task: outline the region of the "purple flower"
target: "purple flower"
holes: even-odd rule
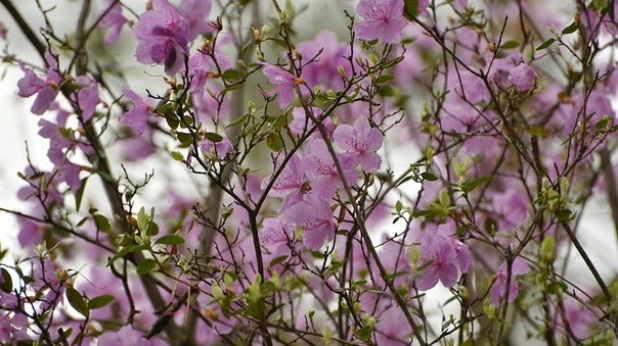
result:
[[[536,74],[533,68],[523,62],[509,72],[508,80],[521,92],[529,91],[533,87],[535,82]]]
[[[327,200],[333,197],[337,189],[343,188],[343,182],[338,172],[332,157],[323,139],[317,139],[310,142],[307,147],[307,155],[303,161],[303,167],[305,167],[306,171],[311,173],[313,182],[312,188],[312,192],[321,198]],[[340,164],[347,182],[351,185],[355,185],[357,178],[356,165],[356,161],[353,157],[346,155],[340,155],[336,157]]]
[[[371,127],[366,117],[359,117],[355,122],[353,127],[345,124],[339,125],[335,130],[333,134],[334,142],[345,152],[349,154],[357,160],[363,170],[369,172],[375,172],[380,168],[381,162],[381,158],[377,153],[383,143],[383,136],[379,129]]]
[[[214,28],[209,23],[206,19],[210,13],[212,5],[210,0],[182,0],[178,8],[179,11],[187,22],[188,30],[187,38],[190,42],[195,39],[200,35],[214,32]]]
[[[400,40],[402,31],[409,21],[403,16],[404,5],[403,0],[360,0],[356,8],[357,13],[365,19],[356,26],[356,32],[359,38],[368,41],[379,39],[387,43],[396,43]]]
[[[126,325],[117,332],[106,332],[100,336],[98,342],[98,346],[152,346],[153,342],[145,338],[138,332],[134,330],[132,326]]]
[[[298,79],[291,73],[283,69],[273,65],[268,64],[264,64],[263,73],[269,79],[269,83],[276,86],[275,88],[268,91],[267,94],[269,96],[278,95],[278,103],[281,109],[285,109],[291,105],[294,92],[295,85],[302,83],[302,79]]]
[[[128,22],[122,13],[122,6],[120,2],[115,0],[104,0],[107,8],[103,11],[108,11],[104,18],[103,18],[101,22],[100,27],[107,29],[104,39],[105,44],[111,45],[119,40],[123,26]]]
[[[215,63],[211,57],[203,50],[202,50],[195,53],[189,60],[188,66],[189,72],[193,75],[193,79],[191,81],[190,90],[193,92],[198,92],[203,91],[205,85],[211,71],[217,72]],[[217,60],[219,67],[224,71],[233,67],[233,64],[231,60],[220,48],[221,44],[218,44],[214,50],[214,54]],[[203,49],[212,49],[210,46]]]
[[[87,122],[94,114],[97,106],[100,101],[99,94],[98,86],[97,82],[88,77],[85,76],[81,76],[76,79],[76,83],[82,88],[77,92],[77,103],[81,112],[83,122]]]
[[[223,160],[228,154],[234,151],[234,145],[224,136],[220,142],[214,142],[208,139],[204,140],[201,146],[201,150],[205,155],[210,155],[214,158],[218,158],[219,160]]]
[[[333,240],[335,229],[333,218],[333,214],[327,201],[314,197],[310,197],[305,200],[299,201],[283,211],[280,217],[283,223],[292,225],[304,228],[303,239],[303,244],[309,249],[313,251],[319,250],[323,245],[326,240]]]
[[[146,127],[149,115],[154,114],[153,108],[149,105],[143,101],[141,97],[131,90],[124,88],[123,91],[123,95],[127,98],[132,101],[133,105],[124,115],[121,120],[123,124],[131,129],[135,133],[138,135],[141,135]]]
[[[427,290],[434,287],[440,280],[445,287],[452,287],[457,280],[458,275],[458,271],[464,273],[468,271],[472,263],[473,259],[468,247],[455,237],[447,235],[449,232],[444,230],[452,228],[452,225],[446,224],[439,227],[436,233],[428,234],[422,237],[421,242],[422,250],[419,265],[425,267],[422,277],[417,280],[417,286],[419,290]]]
[[[274,219],[265,219],[263,222],[263,228],[259,235],[260,235],[260,242],[265,249],[269,259],[271,260],[282,255],[289,254],[290,250],[288,244],[292,244],[294,240],[293,228],[281,222],[281,220],[273,218]]]
[[[269,196],[280,197],[284,197],[280,210],[286,209],[290,206],[299,201],[304,199],[304,196],[310,194],[313,188],[311,182],[312,173],[315,169],[310,162],[303,160],[297,153],[290,158],[273,185],[269,192]],[[271,181],[271,177],[267,177],[262,181],[261,188],[265,189]]]
[[[300,136],[302,135],[309,129],[314,125],[313,121],[306,116],[305,110],[301,107],[295,107],[293,111],[292,110],[293,119],[289,126],[290,130],[294,133]],[[322,122],[329,136],[334,132],[335,126],[331,118],[327,116]],[[323,111],[319,108],[311,107],[312,112],[315,117],[319,117]],[[314,138],[320,139],[323,137],[319,131],[314,131],[309,138],[316,139]]]
[[[31,111],[33,114],[42,115],[49,107],[56,97],[58,92],[58,86],[63,80],[62,76],[58,73],[58,63],[51,51],[47,50],[45,53],[45,59],[47,66],[47,75],[45,80],[43,80],[36,75],[32,69],[28,68],[22,63],[20,61],[20,67],[24,73],[24,77],[18,81],[19,95],[22,97],[29,97],[36,94],[38,94],[32,106]]]
[[[303,78],[309,87],[319,86],[326,89],[342,90],[344,86],[344,82],[338,71],[338,67],[341,66],[349,77],[352,73],[352,69],[349,62],[346,57],[350,57],[350,50],[349,45],[338,41],[334,33],[329,31],[322,31],[316,37],[314,41],[307,41],[298,45],[298,50],[302,56],[302,63],[306,64],[303,68]]]
[[[166,0],[152,0],[153,7],[152,10],[147,11],[141,15],[138,23],[133,26],[132,32],[138,42],[136,50],[136,57],[138,61],[144,64],[163,64],[167,75],[173,75],[180,71],[183,67],[184,63],[183,55],[188,54],[188,42],[189,30],[188,23],[180,12]]]
[[[509,290],[507,300],[509,303],[514,301],[518,294],[520,287],[516,279],[516,276],[522,275],[530,271],[530,268],[522,258],[516,257],[512,263],[510,273],[510,281],[508,277],[508,267],[506,262],[500,266],[496,275],[496,279],[491,290],[491,298],[494,305],[498,306],[502,298],[506,295],[507,285],[507,281],[509,281]]]

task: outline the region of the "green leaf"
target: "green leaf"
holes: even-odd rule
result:
[[[486,176],[464,182],[461,186],[462,191],[466,193],[468,193],[472,191],[478,187],[488,183],[492,181],[493,180],[493,176]]]
[[[272,267],[276,266],[276,265],[281,263],[287,259],[288,257],[288,255],[284,255],[277,257],[270,261],[270,267]]]
[[[175,245],[182,244],[185,242],[184,238],[178,235],[165,235],[157,240],[155,244],[164,245]]]
[[[484,223],[484,226],[485,230],[489,235],[494,236],[497,232],[498,228],[497,226],[497,222],[492,218],[487,218]]]
[[[78,291],[71,287],[66,287],[66,296],[71,306],[78,312],[88,319],[90,310],[89,309],[84,298]]]
[[[432,173],[428,171],[421,173],[421,177],[425,180],[430,181],[437,181],[438,179],[439,178]]]
[[[575,21],[568,26],[562,30],[562,35],[567,35],[573,33],[578,30],[579,27],[577,23]]]
[[[542,44],[535,49],[537,50],[543,50],[550,47],[550,46],[557,40],[552,38],[550,39],[549,39]]]
[[[367,326],[365,326],[356,331],[355,334],[357,338],[364,341],[368,341],[370,339],[372,332],[372,331],[371,327]]]
[[[144,275],[150,272],[154,269],[156,265],[156,261],[154,259],[148,258],[143,260],[139,263],[137,267],[137,271],[138,275]]]
[[[114,296],[110,295],[101,295],[89,300],[88,303],[88,307],[91,311],[92,310],[98,309],[104,307],[110,303],[114,300]]]
[[[120,251],[119,251],[110,259],[109,264],[111,264],[116,260],[130,253],[135,252],[136,252],[148,249],[149,246],[146,244],[142,244],[144,245],[131,245],[123,247]]]
[[[499,47],[499,49],[511,49],[516,48],[519,46],[519,42],[515,40],[508,40]]]
[[[105,233],[109,233],[111,230],[111,225],[109,221],[105,216],[98,214],[97,213],[94,217],[95,224],[98,229],[102,232]]]
[[[183,161],[184,159],[184,157],[181,153],[177,151],[172,151],[171,154],[173,158],[174,159],[178,161]]]
[[[147,231],[150,220],[149,216],[146,214],[144,206],[139,210],[137,218],[138,229],[143,233]]]
[[[224,72],[222,76],[225,80],[232,81],[236,81],[242,79],[245,75],[245,73],[239,70],[235,69],[231,69],[224,71]]]
[[[88,181],[88,177],[87,177],[83,179],[82,178],[80,186],[76,192],[75,194],[76,204],[76,211],[79,211],[82,201],[87,181]]]
[[[394,80],[396,78],[392,75],[387,74],[383,74],[374,80],[374,83],[377,84],[381,84],[388,83]]]
[[[414,20],[417,16],[419,12],[419,0],[404,0],[404,8],[403,13],[405,18],[412,22],[414,21]]]
[[[0,272],[0,273],[2,277],[2,281],[0,283],[0,290],[5,291],[3,292],[9,293],[12,291],[13,287],[12,279],[9,272],[5,269],[1,267]]]
[[[212,142],[217,143],[223,141],[223,137],[220,135],[216,133],[212,132],[208,132],[207,134],[206,132],[205,138]]]
[[[275,152],[278,152],[282,150],[283,146],[283,142],[281,138],[278,134],[274,133],[268,133],[266,137],[266,144],[269,149]]]
[[[191,134],[187,133],[182,133],[178,132],[177,135],[179,141],[183,146],[187,147],[192,144],[193,140],[193,136]]]

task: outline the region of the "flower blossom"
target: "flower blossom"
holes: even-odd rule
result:
[[[335,227],[333,219],[333,215],[328,202],[314,196],[311,196],[305,200],[299,201],[282,212],[281,217],[281,221],[285,224],[289,224],[304,228],[303,239],[303,244],[309,249],[313,251],[319,250],[323,245],[325,241],[334,239]]]
[[[527,91],[533,88],[536,76],[534,69],[527,64],[521,63],[509,72],[508,80],[521,92]]]
[[[36,94],[37,96],[31,109],[32,114],[41,115],[47,110],[58,94],[58,86],[64,80],[58,71],[58,63],[55,57],[50,50],[47,50],[44,55],[47,66],[46,73],[47,73],[45,81],[38,77],[33,70],[27,67],[20,61],[20,68],[24,73],[24,77],[18,81],[19,96],[24,97],[29,97]]]
[[[377,153],[383,143],[383,136],[379,129],[370,126],[368,119],[365,117],[359,117],[352,126],[344,124],[338,126],[333,133],[333,138],[335,143],[348,154],[352,156],[358,163],[364,171],[371,172],[375,172],[380,168],[381,162],[381,158]]]
[[[509,285],[507,301],[510,303],[515,300],[518,294],[520,287],[516,279],[516,276],[522,275],[530,271],[530,268],[523,259],[516,257],[511,264],[510,276],[509,280],[508,266],[506,262],[500,266],[496,275],[496,279],[491,290],[491,298],[494,305],[499,305],[501,300],[507,293],[507,280]]]
[[[401,39],[401,35],[404,28],[408,23],[407,19],[403,16],[404,4],[404,0],[360,0],[356,8],[357,13],[364,19],[356,26],[356,32],[359,38],[368,41],[379,39],[387,43],[396,43]]]
[[[101,21],[100,26],[101,27],[106,29],[106,33],[104,39],[105,44],[111,45],[119,40],[121,33],[122,29],[127,22],[126,18],[122,15],[122,7],[121,3],[114,0],[104,0],[106,7],[104,11],[108,11]]]
[[[264,75],[269,79],[269,83],[276,86],[275,88],[268,91],[267,94],[269,96],[278,95],[278,104],[281,109],[285,109],[291,105],[294,93],[294,87],[303,82],[302,78],[297,78],[291,73],[274,65],[266,64],[263,70]]]
[[[312,192],[321,198],[327,200],[333,197],[337,190],[344,187],[343,181],[332,158],[331,154],[328,150],[325,142],[321,139],[317,139],[310,142],[307,147],[307,155],[304,160],[304,167],[312,176]],[[354,185],[357,179],[356,165],[354,157],[346,155],[337,155],[337,159],[343,171],[343,176],[350,185]]]
[[[132,32],[138,43],[136,50],[136,57],[138,61],[144,64],[163,64],[167,75],[174,75],[182,69],[184,62],[183,55],[188,54],[189,30],[189,25],[181,12],[166,0],[152,0],[152,10],[147,11],[140,16],[139,20],[133,27]]]
[[[135,134],[140,135],[143,133],[146,127],[148,118],[150,115],[154,115],[154,111],[153,107],[144,102],[141,97],[131,90],[125,88],[123,91],[123,95],[131,101],[132,101],[133,105],[124,115],[121,120],[123,124],[131,129]]]
[[[205,139],[201,145],[201,149],[204,154],[211,155],[221,160],[225,158],[228,153],[234,152],[234,145],[230,142],[228,138],[223,137],[221,141],[214,142],[209,139]]]
[[[433,287],[440,281],[446,287],[452,287],[457,280],[458,275],[458,271],[464,273],[468,271],[472,263],[472,256],[467,246],[456,238],[447,236],[439,229],[437,234],[426,234],[421,240],[422,252],[419,260],[419,264],[424,267],[423,276],[416,281],[419,290],[427,290]]]
[[[138,332],[133,329],[131,325],[126,325],[117,332],[107,332],[101,335],[98,340],[98,346],[152,346],[153,342],[145,338]]]

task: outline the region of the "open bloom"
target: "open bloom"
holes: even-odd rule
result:
[[[454,237],[449,237],[439,233],[435,234],[427,234],[421,239],[422,251],[421,257],[419,261],[421,266],[425,267],[422,277],[417,280],[417,286],[419,290],[427,290],[434,287],[440,280],[445,287],[452,287],[457,280],[459,270],[463,273],[468,271],[472,261],[472,256],[467,246]]]
[[[123,95],[127,98],[132,101],[133,105],[124,115],[121,120],[123,124],[130,128],[138,135],[141,135],[146,127],[148,118],[149,115],[154,114],[153,108],[145,102],[144,102],[142,98],[130,89],[123,89]]]
[[[536,76],[534,69],[527,64],[521,63],[510,71],[509,74],[508,79],[520,92],[524,92],[530,90],[534,85],[535,80]]]
[[[338,126],[333,133],[333,137],[336,144],[347,153],[354,157],[360,165],[362,169],[368,172],[373,172],[379,170],[381,163],[381,158],[377,153],[383,143],[383,136],[379,129],[371,127],[366,117],[359,117],[352,126],[344,124]]]
[[[211,10],[212,5],[211,0],[182,0],[178,8],[179,11],[183,16],[187,23],[188,29],[187,37],[189,41],[196,39],[199,35],[214,32],[214,28],[207,22],[207,17]]]
[[[300,201],[283,211],[284,212],[280,215],[282,223],[304,228],[303,239],[303,244],[309,249],[313,251],[319,250],[327,240],[332,240],[334,236],[335,230],[332,211],[328,202],[313,196],[301,201]]]
[[[37,96],[31,109],[32,114],[41,115],[50,108],[49,107],[56,97],[58,92],[58,85],[64,80],[58,71],[58,62],[50,50],[45,52],[45,59],[47,66],[46,74],[46,79],[44,80],[38,77],[33,70],[20,63],[20,67],[24,73],[24,77],[18,81],[19,95],[22,97],[29,97],[36,94]]]
[[[108,332],[103,334],[99,337],[98,344],[100,346],[149,346],[153,345],[153,342],[143,337],[140,333],[136,331],[129,325],[122,327],[117,333],[112,332]]]
[[[359,38],[368,41],[376,39],[380,39],[386,43],[397,43],[401,38],[401,34],[408,21],[403,15],[404,4],[403,0],[360,0],[355,11],[364,19],[356,26],[356,32]]]
[[[303,78],[309,87],[319,86],[325,89],[341,90],[344,86],[344,79],[339,75],[338,67],[343,68],[347,75],[351,75],[352,71],[350,63],[347,59],[351,54],[349,45],[338,41],[337,38],[333,32],[325,30],[319,33],[316,37],[314,41],[305,41],[298,45],[298,50],[302,56],[302,63],[306,64],[303,68]]]
[[[90,78],[85,76],[80,76],[76,79],[76,83],[82,88],[77,92],[77,103],[81,112],[82,120],[86,123],[94,114],[97,106],[100,101],[98,85],[97,82]]]
[[[278,103],[281,109],[285,109],[291,105],[294,93],[294,88],[298,80],[293,74],[283,69],[273,65],[265,64],[263,71],[264,75],[269,79],[269,83],[277,86],[266,93],[270,96],[277,94],[278,96]]]
[[[139,62],[146,64],[164,64],[165,72],[169,75],[174,75],[182,69],[184,61],[183,55],[188,53],[188,43],[189,27],[187,22],[183,15],[171,4],[166,0],[152,0],[153,8],[140,16],[138,23],[134,25],[132,31],[138,43],[136,50],[136,57]]]
[[[111,45],[119,40],[122,29],[127,22],[126,18],[123,16],[121,3],[114,0],[104,0],[106,6],[104,11],[108,11],[101,21],[100,27],[107,29],[104,39],[105,44]]]
[[[306,150],[307,154],[304,160],[304,166],[310,174],[313,182],[312,187],[312,193],[325,200],[332,198],[336,191],[344,187],[342,178],[339,174],[335,163],[323,139],[315,139],[309,143]],[[356,184],[357,176],[355,159],[350,156],[341,154],[336,156],[343,172],[343,176],[350,186]]]
[[[281,173],[273,184],[268,194],[275,197],[285,197],[279,210],[283,210],[297,202],[304,199],[304,196],[310,194],[313,188],[312,183],[311,173],[314,169],[308,161],[302,159],[299,155],[295,154],[290,159],[282,170]],[[267,177],[262,181],[261,188],[264,189],[270,184],[272,177]]]
[[[517,276],[522,275],[530,271],[530,268],[523,259],[517,257],[512,261],[510,273],[508,273],[508,266],[506,262],[501,265],[496,275],[496,279],[491,291],[491,297],[492,301],[496,306],[500,304],[500,300],[507,294],[507,280],[508,282],[508,296],[506,300],[510,303],[514,301],[518,294],[520,287],[516,279]]]
[[[234,145],[230,142],[228,138],[224,137],[218,142],[214,142],[208,139],[204,140],[201,146],[201,149],[203,153],[208,155],[212,155],[220,160],[224,159],[228,153],[234,152]]]

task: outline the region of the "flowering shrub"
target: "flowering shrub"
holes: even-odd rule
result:
[[[18,193],[29,209],[0,208],[18,218],[20,248],[9,263],[6,248],[0,254],[0,344],[241,345],[253,344],[507,345],[523,327],[527,338],[550,344],[612,345],[618,337],[618,280],[602,276],[578,238],[581,216],[593,193],[605,193],[618,228],[618,193],[612,155],[616,147],[616,115],[610,101],[617,91],[615,2],[611,0],[573,1],[569,11],[554,14],[551,1],[377,0],[344,1],[335,17],[348,28],[344,33],[321,28],[310,38],[298,23],[307,8],[288,0],[153,0],[136,7],[123,0],[83,1],[76,22],[72,35],[58,35],[50,19],[64,15],[37,1],[47,26],[34,28],[11,0],[0,0],[13,22],[0,24],[0,38],[6,42],[3,63],[24,73],[13,90],[32,103],[30,121],[40,124],[40,136],[49,140],[50,169],[32,159],[19,175],[25,184]],[[137,75],[107,68],[110,58],[94,53],[127,40],[135,44],[134,63],[151,72],[141,73],[149,89],[132,87]],[[11,54],[6,30],[20,30],[41,56],[39,64]],[[574,277],[569,265],[573,257],[585,264],[591,279]]]

